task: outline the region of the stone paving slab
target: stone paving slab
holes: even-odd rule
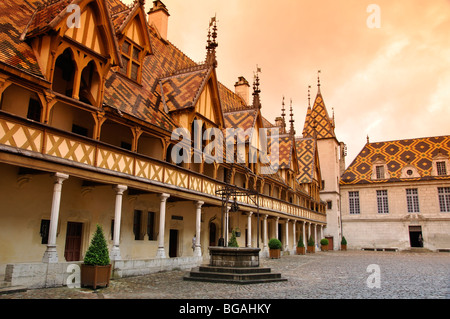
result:
[[[450,253],[377,252],[359,251],[330,251],[300,256],[296,255],[284,256],[279,259],[261,258],[261,267],[271,267],[272,271],[281,273],[288,281],[281,282],[245,285],[184,281],[183,277],[189,272],[185,271],[176,271],[164,272],[135,277],[112,280],[109,287],[94,291],[86,288],[70,288],[66,287],[37,289],[4,295],[0,295],[0,299],[450,299]]]

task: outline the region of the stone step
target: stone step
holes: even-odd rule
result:
[[[193,270],[183,279],[188,280],[195,281],[218,282],[226,283],[249,284],[282,281],[286,281],[287,279],[282,278],[280,273],[274,273],[270,272],[270,269],[264,268],[257,268],[251,269],[249,273],[247,268],[237,268],[232,269],[227,267],[211,267],[204,266]],[[211,268],[214,268],[213,271],[207,271]]]
[[[27,287],[23,286],[12,286],[8,283],[2,282],[0,286],[0,295],[5,294],[16,293],[21,292],[25,292],[27,291]]]
[[[202,272],[224,273],[234,273],[238,274],[249,273],[270,273],[272,269],[268,268],[258,267],[229,267],[209,266],[201,266],[197,269]]]

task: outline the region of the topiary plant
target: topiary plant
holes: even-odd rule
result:
[[[343,245],[347,245],[347,242],[344,236],[342,236],[341,244]]]
[[[314,240],[311,235],[310,238],[308,240],[307,245],[311,247],[313,247],[315,244]]]
[[[324,238],[322,240],[321,238],[320,244],[325,246],[329,244],[329,243],[328,239]]]
[[[232,235],[228,243],[228,247],[239,247],[236,237],[236,231],[234,230],[232,230]]]
[[[306,247],[304,245],[302,236],[300,236],[300,238],[297,244],[297,247]]]
[[[282,244],[281,241],[276,238],[272,238],[271,240],[270,238],[268,245],[270,249],[280,249],[282,248]]]
[[[96,232],[95,232],[85,256],[84,261],[85,264],[95,266],[93,265],[104,266],[109,265],[110,263],[109,253],[107,243],[101,226],[97,224]]]

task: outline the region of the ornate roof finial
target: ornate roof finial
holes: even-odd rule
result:
[[[311,85],[309,85],[308,88],[308,108],[312,107],[310,105],[310,93]]]
[[[261,92],[259,88],[259,73],[261,73],[261,69],[257,64],[257,69],[254,75],[253,91],[253,106],[256,107],[261,108],[260,98],[259,97],[259,93]]]
[[[209,22],[208,34],[207,47],[206,45],[207,52],[206,63],[211,65],[216,68],[218,63],[216,57],[216,49],[218,46],[218,44],[216,40],[217,36],[217,23],[216,16],[214,16],[213,18],[212,16],[210,23]],[[212,33],[211,31],[212,28]]]
[[[320,93],[320,76],[321,70],[318,70],[318,74],[317,76],[318,82],[318,86],[317,84],[318,88],[318,92]]]
[[[282,132],[281,132],[282,134],[286,132],[286,127],[285,114],[286,116],[285,111],[285,101],[284,103],[285,98],[283,95],[282,104],[282,115],[281,113],[282,117]]]
[[[369,139],[369,135],[367,135],[366,139],[367,137],[367,144],[371,143],[370,142]]]
[[[290,130],[289,132],[291,135],[295,135],[294,122],[293,116],[292,99],[290,101]]]

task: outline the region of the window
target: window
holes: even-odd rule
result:
[[[125,75],[131,79],[135,81],[140,82],[140,78],[141,62],[140,64],[142,53],[141,55],[142,50],[135,44],[125,40],[122,46],[122,59],[123,65],[121,69],[121,73]]]
[[[155,240],[157,239],[155,233],[155,213],[153,212],[148,212],[147,219],[147,229],[148,239],[151,240]]]
[[[87,137],[88,137],[88,129],[84,127],[74,124],[72,126],[72,131],[73,133]]]
[[[443,212],[450,212],[450,187],[440,187],[438,188],[438,192],[440,211]]]
[[[416,189],[406,189],[407,203],[408,214],[409,213],[419,213],[419,205],[418,190]]]
[[[130,143],[122,141],[121,144],[121,148],[131,151],[132,147],[132,145]]]
[[[349,194],[349,213],[352,214],[360,214],[359,192],[360,191],[350,191]]]
[[[42,219],[41,222],[40,228],[41,244],[48,244],[49,229],[50,225],[50,220]]]
[[[378,213],[382,214],[386,214],[389,213],[388,202],[388,195],[387,190],[377,190],[377,201]]]
[[[447,175],[446,165],[445,161],[438,161],[440,162],[436,162],[437,175]]]
[[[40,120],[41,112],[41,108],[40,104],[37,100],[33,99],[30,99],[29,102],[27,114],[27,118],[31,120],[39,122]]]
[[[332,201],[327,201],[327,209],[332,209]]]
[[[135,210],[134,212],[133,231],[133,232],[135,236],[135,240],[143,240],[143,235],[141,231],[141,227],[142,223],[141,221],[142,215],[142,211],[138,210]]]
[[[383,179],[385,178],[384,167],[385,166],[376,166],[376,178],[379,179]]]

